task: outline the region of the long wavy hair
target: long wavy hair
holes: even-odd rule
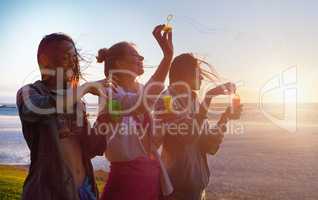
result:
[[[38,48],[37,57],[38,63],[40,67],[40,70],[45,68],[41,62],[40,59],[40,55],[44,53],[50,55],[49,51],[51,50],[53,44],[55,44],[58,42],[67,41],[73,44],[74,48],[76,52],[76,60],[75,65],[72,70],[73,70],[72,85],[77,85],[81,77],[82,78],[83,78],[80,67],[80,61],[84,60],[82,56],[79,54],[79,50],[76,47],[75,43],[71,37],[63,33],[53,33],[43,37],[39,44]]]

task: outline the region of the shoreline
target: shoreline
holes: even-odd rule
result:
[[[1,164],[0,162],[0,167],[12,167],[18,169],[23,169],[27,171],[28,171],[28,169],[30,165],[20,164]]]

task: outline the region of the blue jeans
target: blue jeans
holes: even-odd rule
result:
[[[82,186],[79,189],[79,194],[80,200],[96,200],[96,196],[93,191],[92,188],[92,184],[88,177],[86,177],[84,182]]]

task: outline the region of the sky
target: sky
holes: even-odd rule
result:
[[[162,52],[151,34],[155,26],[166,22],[167,15],[173,14],[173,36],[175,55],[187,52],[192,52],[202,57],[215,67],[218,73],[226,80],[238,83],[240,96],[244,102],[258,102],[269,82],[278,79],[278,87],[265,95],[269,101],[283,101],[282,94],[284,87],[283,73],[288,75],[287,79],[295,79],[293,83],[286,86],[297,89],[297,101],[302,102],[318,102],[318,94],[316,90],[318,70],[318,57],[314,54],[318,53],[318,1],[310,0],[297,1],[289,0],[244,0],[236,1],[222,0],[138,1],[79,1],[1,1],[0,8],[0,26],[1,30],[0,43],[0,103],[14,103],[16,91],[23,85],[34,81],[40,78],[36,56],[38,45],[43,36],[53,32],[64,32],[72,37],[81,51],[91,62],[86,64],[85,74],[87,80],[92,81],[103,78],[103,65],[97,64],[94,58],[99,48],[109,47],[116,42],[123,41],[134,42],[145,59],[145,65],[157,66],[162,58]],[[147,81],[154,71],[155,67],[145,69],[145,74],[139,79],[143,82]],[[292,68],[290,75],[286,72]]]

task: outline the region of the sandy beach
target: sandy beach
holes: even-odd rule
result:
[[[226,135],[225,140],[220,150],[216,156],[210,157],[209,161],[211,173],[210,183],[208,189],[209,199],[269,199],[292,200],[306,199],[311,200],[318,199],[318,115],[314,112],[299,112],[298,129],[296,133],[291,133],[277,126],[264,117],[258,110],[244,112],[241,120],[235,123],[241,123],[244,128],[243,134],[239,135]]]

